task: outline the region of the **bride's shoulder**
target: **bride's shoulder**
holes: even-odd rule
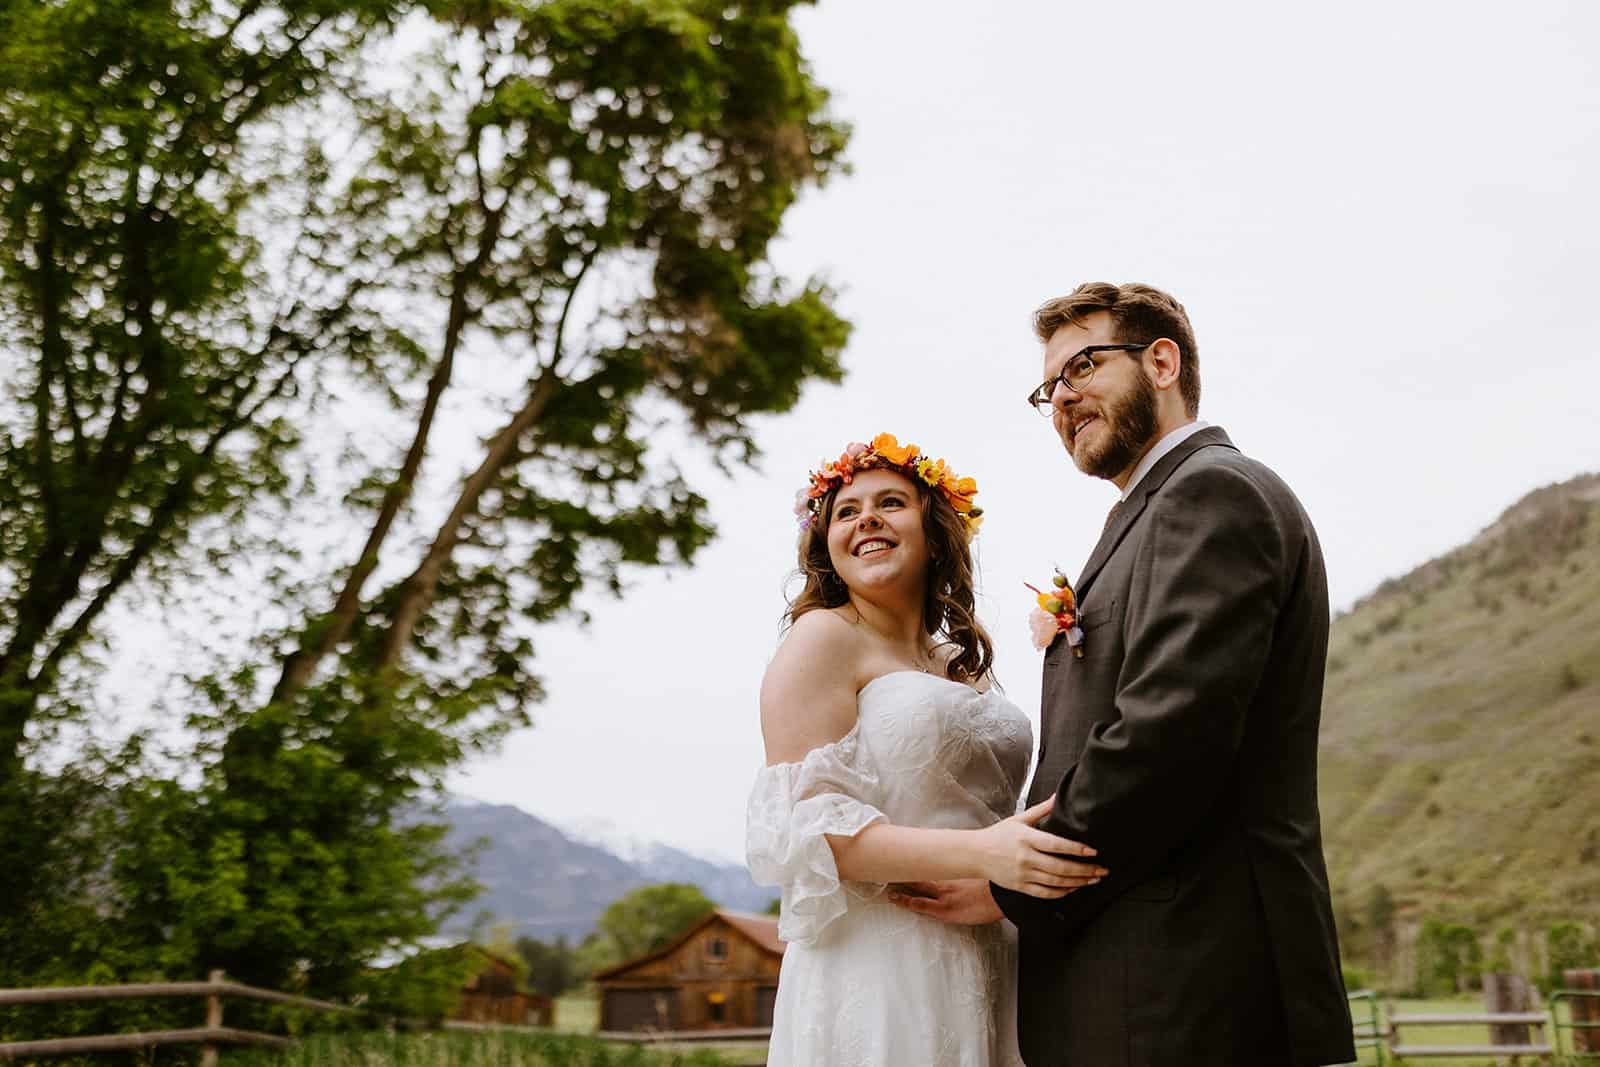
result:
[[[851,623],[825,608],[807,613],[796,620],[768,667],[761,686],[761,718],[769,763],[793,761],[817,746],[841,739],[855,724],[857,679],[860,663],[860,643]]]

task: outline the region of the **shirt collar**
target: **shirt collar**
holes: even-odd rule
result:
[[[1122,492],[1119,502],[1126,501],[1142,479],[1158,461],[1188,438],[1209,425],[1205,420],[1196,419],[1171,431],[1160,439],[1144,456],[1135,468]]]

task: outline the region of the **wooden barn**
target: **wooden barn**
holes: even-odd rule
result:
[[[645,1030],[681,1031],[771,1029],[779,971],[785,944],[777,938],[777,918],[716,910],[665,948],[596,973],[595,980],[601,991],[600,1031],[618,1032]]]
[[[451,1018],[461,1021],[521,1025],[550,1026],[553,1019],[553,1001],[549,998],[521,989],[518,984],[518,970],[512,962],[476,944],[461,947],[479,964],[463,986],[456,1009]]]

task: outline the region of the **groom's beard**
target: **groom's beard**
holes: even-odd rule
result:
[[[1075,464],[1083,473],[1109,480],[1131,469],[1151,444],[1158,428],[1157,393],[1141,369],[1128,393],[1100,411],[1105,430],[1096,443],[1073,448],[1071,454]]]

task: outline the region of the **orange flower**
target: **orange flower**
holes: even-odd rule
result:
[[[879,433],[871,443],[872,450],[892,464],[904,467],[918,452],[918,446],[914,444],[900,445],[894,435],[887,433]]]
[[[974,508],[973,498],[978,491],[976,480],[970,477],[958,478],[948,474],[941,481],[940,487],[957,512],[965,514]]]

